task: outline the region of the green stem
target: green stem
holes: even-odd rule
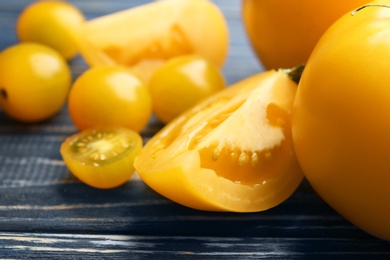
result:
[[[8,95],[7,96],[7,91],[5,89],[1,88],[0,91],[0,97],[5,98],[3,99],[7,99]]]
[[[305,64],[303,64],[292,68],[286,69],[281,69],[281,71],[285,72],[289,77],[292,80],[297,84],[299,84],[300,79],[302,75],[303,71],[305,67]]]

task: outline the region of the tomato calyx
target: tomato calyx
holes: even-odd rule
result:
[[[287,74],[289,78],[293,81],[298,85],[302,75],[303,71],[305,67],[305,64],[303,64],[287,69],[281,69],[279,70]]]
[[[0,95],[3,99],[7,99],[8,98],[8,94],[6,90],[4,88],[0,88]]]

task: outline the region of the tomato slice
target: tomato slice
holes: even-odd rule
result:
[[[108,127],[101,127],[88,129],[74,135],[65,140],[61,146],[60,151],[66,165],[73,174],[83,182],[93,187],[105,189],[106,188],[113,188],[125,183],[130,179],[134,172],[134,168],[133,164],[136,157],[140,152],[142,148],[142,138],[138,133],[126,128]]]
[[[297,86],[285,72],[272,70],[253,76],[210,97],[179,116],[168,124],[148,142],[135,162],[135,168],[145,183],[162,195],[178,203],[195,209],[215,211],[250,212],[265,210],[275,206],[287,199],[295,190],[302,180],[303,176],[294,154],[291,137],[290,113]]]

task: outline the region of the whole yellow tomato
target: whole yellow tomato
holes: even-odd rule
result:
[[[293,150],[291,135],[290,115],[297,85],[282,71],[268,71],[246,79],[211,96],[177,117],[168,124],[149,141],[135,162],[135,168],[145,183],[162,195],[180,204],[197,209],[215,211],[249,212],[265,210],[280,204],[294,192],[303,178]]]
[[[242,0],[242,10],[243,20],[247,34],[254,50],[262,64],[266,69],[277,68],[290,68],[305,63],[320,37],[331,24],[344,14],[370,1],[368,0],[350,0],[346,1],[326,0],[264,0]]]
[[[27,6],[21,13],[18,19],[16,28],[19,39],[24,42],[31,41],[45,44],[55,49],[64,56],[68,60],[74,57],[78,52],[78,48],[76,38],[79,37],[79,30],[81,29],[85,19],[81,11],[75,6],[68,2],[59,0],[46,0],[44,1],[36,1]]]
[[[225,81],[220,69],[205,59],[197,55],[184,55],[170,59],[154,72],[149,81],[149,88],[153,103],[153,109],[156,115],[162,122],[167,123],[202,99],[207,97],[225,88]]]
[[[44,120],[50,118],[60,110],[65,103],[71,83],[71,72],[65,59],[55,50],[47,46],[36,43],[21,43],[6,48],[0,55],[0,105],[9,116],[19,121],[26,122],[35,122]]]
[[[89,128],[99,126],[118,126],[128,128],[133,130],[139,132],[146,126],[152,113],[152,101],[148,90],[146,86],[125,67],[104,65],[90,68],[77,78],[71,88],[68,100],[68,108],[72,120],[79,130],[83,130]]]
[[[292,131],[294,144],[299,162],[308,180],[321,197],[343,216],[357,226],[378,237],[390,240],[390,159],[390,90],[389,86],[390,78],[389,70],[390,50],[390,1],[379,0],[351,14],[347,14],[335,23],[323,36],[314,50],[303,73],[297,92],[292,115]],[[377,4],[387,4],[389,7],[382,7]]]

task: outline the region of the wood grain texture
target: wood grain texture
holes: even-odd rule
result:
[[[76,131],[65,108],[56,117],[44,123],[29,125],[18,123],[8,118],[0,110],[0,259],[7,259],[194,259],[378,259],[390,259],[390,243],[372,237],[352,225],[336,213],[317,196],[306,180],[289,200],[274,208],[264,212],[246,214],[203,212],[184,207],[161,197],[149,188],[136,176],[128,183],[113,190],[97,190],[84,185],[72,176],[66,168],[59,153],[60,144],[68,136]],[[223,70],[229,84],[263,70],[255,58],[245,37],[245,33],[241,23],[240,0],[215,0],[227,18],[231,39],[229,57]],[[20,11],[33,0],[0,1],[0,50],[16,43],[15,22]],[[150,1],[102,0],[70,0],[90,18],[132,7]],[[70,62],[74,78],[88,68],[80,56]],[[142,133],[145,143],[162,125],[153,119]]]
[[[4,249],[8,249],[2,257],[11,258],[28,258],[32,256],[39,256],[44,258],[71,259],[150,259],[255,259],[328,259],[331,255],[337,259],[385,259],[389,257],[389,253],[366,251],[374,243],[363,243],[358,251],[354,250],[354,240],[346,239],[330,239],[326,241],[309,239],[295,238],[288,239],[256,238],[196,237],[141,236],[117,235],[81,235],[57,234],[5,233],[0,235],[0,242],[6,242]],[[323,242],[334,243],[334,251],[331,253],[323,246]],[[312,244],[311,251],[302,251],[306,244]]]

